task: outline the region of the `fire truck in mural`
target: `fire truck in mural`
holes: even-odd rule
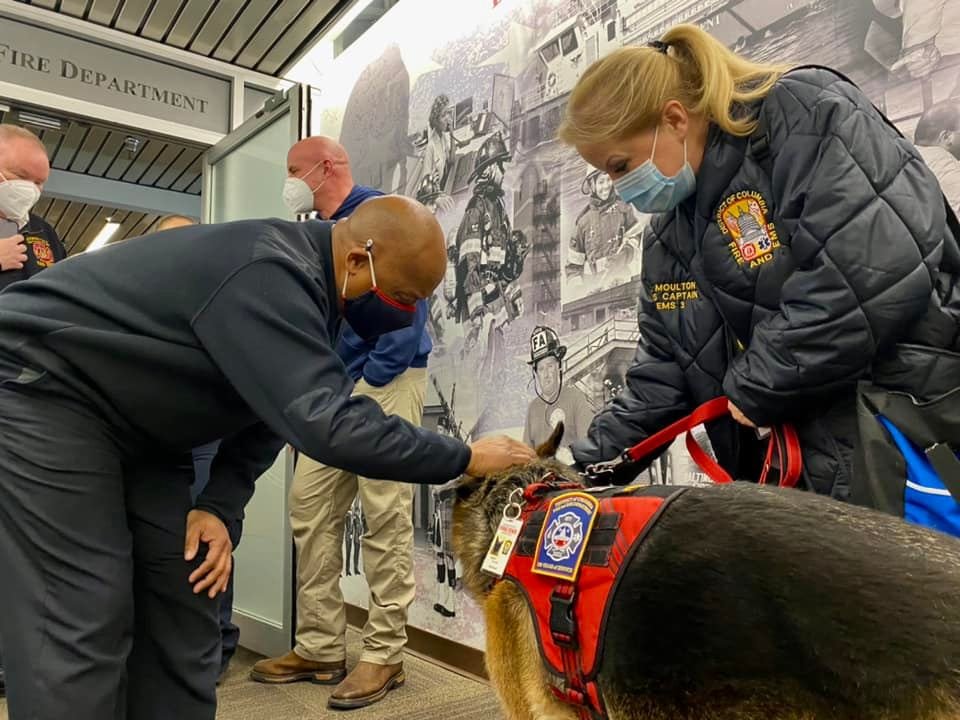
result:
[[[574,4],[580,8],[576,15],[565,20],[548,34],[537,46],[535,53],[542,66],[539,91],[543,100],[548,101],[569,93],[582,73],[594,61],[620,46],[617,0],[604,0],[600,2],[581,1]]]
[[[520,150],[529,151],[541,144],[552,141],[561,120],[566,98],[582,74],[595,60],[624,45],[641,45],[660,37],[672,26],[683,23],[697,24],[731,47],[814,4],[817,0],[770,0],[761,4],[752,0],[563,0],[551,9],[554,18],[549,29],[537,42],[533,51],[533,67],[518,80],[519,91],[512,123]]]

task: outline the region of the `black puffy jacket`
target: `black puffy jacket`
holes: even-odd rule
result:
[[[944,356],[937,349],[960,350],[960,248],[948,222],[939,184],[913,146],[896,132],[855,85],[828,69],[804,67],[785,74],[758,107],[759,130],[749,138],[734,137],[712,127],[698,176],[696,193],[674,212],[656,218],[644,242],[640,322],[641,340],[623,392],[594,421],[586,439],[572,446],[575,459],[582,464],[607,460],[711,398],[725,394],[758,425],[794,422],[803,446],[806,488],[847,499],[857,438],[855,404],[856,383],[882,365],[903,389],[920,398],[940,392],[949,379],[936,370]],[[756,477],[760,449],[754,433],[725,419],[707,428],[720,463],[740,478]]]

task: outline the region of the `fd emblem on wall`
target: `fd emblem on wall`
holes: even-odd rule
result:
[[[716,220],[723,235],[731,238],[728,248],[739,266],[747,264],[752,268],[763,264],[772,259],[774,249],[781,247],[774,224],[768,221],[768,211],[766,202],[758,191],[740,191],[726,198],[721,204],[717,212]]]

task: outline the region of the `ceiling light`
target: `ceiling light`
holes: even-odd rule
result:
[[[46,129],[60,131],[62,126],[60,119],[22,111],[17,112],[17,119],[20,123]]]
[[[101,248],[110,240],[120,227],[120,223],[109,221],[107,221],[105,225],[86,249],[85,252],[93,251]]]
[[[10,106],[3,103],[0,103],[0,112],[4,112],[5,113],[10,112],[11,109]]]

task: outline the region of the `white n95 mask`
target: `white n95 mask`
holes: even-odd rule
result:
[[[0,172],[0,213],[8,219],[17,222],[19,227],[26,225],[30,211],[40,199],[41,192],[37,185],[28,180],[8,180]]]
[[[314,208],[314,200],[313,193],[310,188],[302,179],[289,177],[285,181],[283,191],[283,202],[293,213],[298,214],[311,212]]]
[[[312,188],[300,177],[287,177],[284,183],[282,196],[284,204],[295,214],[307,213],[314,211],[314,193],[325,183],[325,177],[316,187]],[[316,164],[301,177],[305,178],[311,174],[323,161]]]

